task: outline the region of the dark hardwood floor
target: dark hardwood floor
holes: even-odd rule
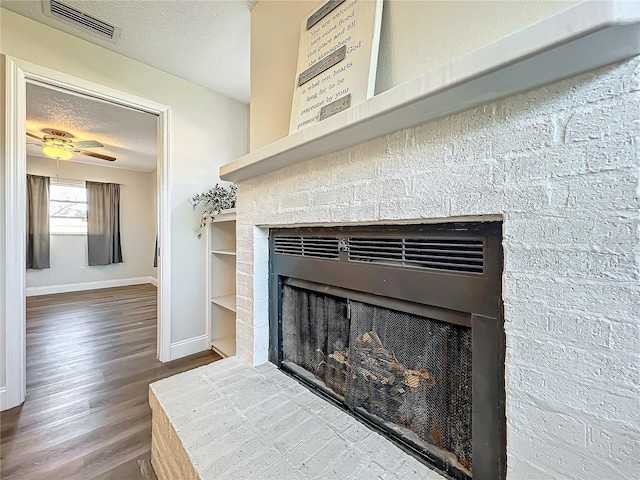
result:
[[[27,480],[105,479],[136,480],[142,478],[137,461],[150,458],[151,428],[151,411],[148,405],[148,384],[154,381],[220,359],[215,353],[207,352],[164,364],[156,361],[156,288],[149,284],[27,298],[27,396],[23,405],[1,413],[0,450],[0,478]]]

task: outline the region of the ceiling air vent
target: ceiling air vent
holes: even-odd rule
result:
[[[82,28],[111,41],[115,43],[119,38],[121,32],[121,28],[108,23],[73,7],[57,0],[43,0],[43,8],[45,15],[58,19]],[[90,5],[91,1],[86,4]]]
[[[323,237],[287,236],[276,236],[274,239],[274,254],[280,254],[328,259],[339,259],[339,250],[338,246],[339,242],[338,238]]]
[[[484,270],[484,257],[485,243],[482,238],[474,239],[452,239],[435,237],[431,238],[415,238],[411,237],[401,238],[379,237],[351,237],[349,241],[349,261],[364,262],[425,269],[429,269],[453,272],[482,274]]]

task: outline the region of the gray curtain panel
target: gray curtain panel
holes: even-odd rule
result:
[[[27,175],[27,209],[26,228],[27,232],[26,265],[26,269],[45,269],[50,268],[50,241],[49,218],[49,177],[33,175]]]
[[[123,262],[120,233],[120,185],[116,184],[92,182],[86,181],[87,197],[88,253],[88,262],[89,266],[104,265]]]
[[[158,267],[158,234],[156,234],[155,245],[155,251],[154,256],[153,267]]]

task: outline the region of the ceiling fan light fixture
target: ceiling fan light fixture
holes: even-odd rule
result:
[[[67,160],[71,158],[73,154],[71,151],[66,150],[63,146],[51,143],[53,144],[45,144],[42,149],[43,153],[52,158],[56,159]]]
[[[74,140],[72,135],[64,131],[46,128],[48,129],[40,130],[46,134],[42,138],[27,131],[26,135],[31,138],[34,138],[42,142],[42,152],[49,157],[59,160],[66,160],[71,159],[74,153],[81,155],[92,157],[111,162],[116,161],[117,158],[86,150],[85,149],[101,148],[105,145],[95,140],[90,140],[78,141]]]

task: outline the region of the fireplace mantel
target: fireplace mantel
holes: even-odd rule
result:
[[[241,181],[350,147],[384,135],[484,104],[640,54],[640,2],[595,2],[588,1],[572,7],[447,64],[430,71],[415,79],[395,87],[332,117],[247,154],[220,168],[220,178],[230,181]]]

